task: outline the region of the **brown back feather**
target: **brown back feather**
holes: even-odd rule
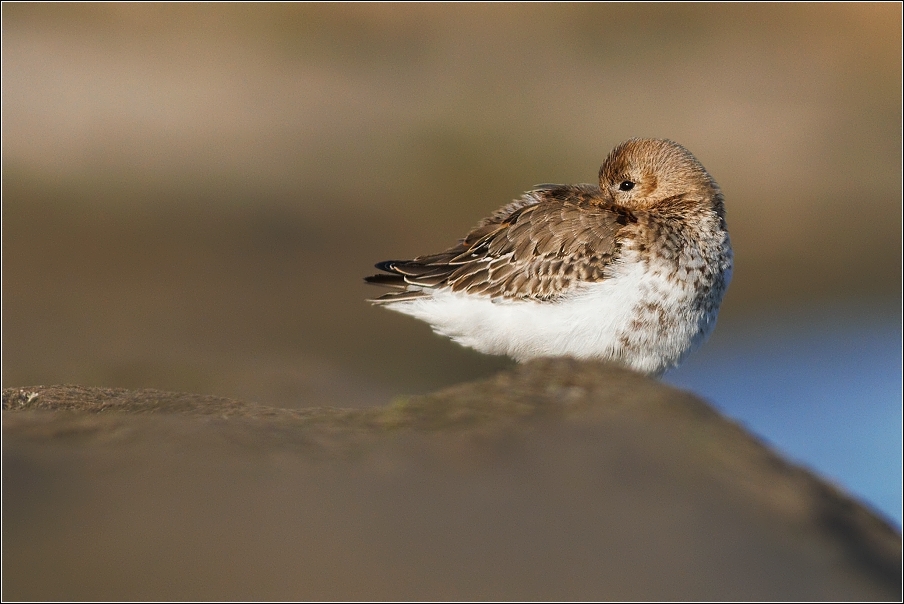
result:
[[[607,203],[594,185],[544,185],[496,212],[482,221],[457,245],[441,253],[423,256],[407,261],[382,262],[378,267],[400,277],[409,285],[426,288],[449,287],[454,291],[513,299],[551,300],[559,297],[576,281],[595,282],[605,279],[607,268],[618,255],[619,231],[635,218],[630,212]],[[379,301],[398,300],[397,295],[389,294]],[[387,281],[373,277],[370,282],[391,285]]]

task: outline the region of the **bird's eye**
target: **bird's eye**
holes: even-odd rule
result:
[[[635,183],[627,180],[620,183],[619,188],[622,191],[629,191],[633,189],[635,185]]]

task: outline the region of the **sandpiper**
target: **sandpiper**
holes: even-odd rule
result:
[[[379,262],[376,267],[385,273],[365,278],[366,282],[394,289],[372,302],[426,321],[438,333],[484,353],[507,355],[519,361],[560,356],[611,361],[646,374],[659,375],[677,364],[708,337],[715,325],[719,307],[732,275],[732,255],[721,190],[699,161],[683,146],[665,139],[631,139],[616,146],[599,169],[599,184],[540,185],[480,221],[459,243],[443,252],[407,260]]]

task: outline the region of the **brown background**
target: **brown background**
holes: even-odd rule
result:
[[[487,213],[539,182],[591,182],[606,152],[629,136],[669,137],[693,151],[724,189],[737,266],[712,343],[694,358],[747,358],[728,354],[745,333],[750,341],[777,315],[808,318],[841,304],[856,316],[901,304],[901,9],[899,4],[673,5],[3,4],[2,385],[64,384],[202,392],[285,407],[383,405],[395,397],[493,374],[510,362],[470,352],[432,334],[427,326],[363,302],[377,291],[360,282],[377,261],[440,250]],[[29,415],[4,412],[4,596],[68,598],[375,597],[629,597],[848,599],[840,566],[851,552],[801,537],[749,497],[706,477],[723,466],[694,462],[700,450],[718,456],[705,434],[672,422],[675,392],[628,375],[628,387],[588,366],[581,374],[616,393],[591,399],[605,411],[621,396],[639,398],[633,427],[566,425],[489,441],[419,432],[348,464],[325,462],[294,424],[171,417]],[[662,416],[647,410],[646,388],[665,396]],[[768,458],[762,476],[765,494],[782,465]],[[801,425],[809,439],[812,419],[829,414],[818,400]],[[542,374],[537,392],[561,408]],[[689,423],[711,416],[693,401]],[[729,443],[747,443],[721,422]],[[894,472],[883,466],[874,470],[884,484]],[[729,466],[728,481],[747,475]]]
[[[777,308],[826,304],[838,299],[896,299],[900,289],[900,7],[896,5],[349,5],[12,5],[3,6],[3,385],[71,383],[205,392],[289,406],[335,400],[348,404],[380,404],[397,392],[416,392],[490,373],[507,363],[461,349],[433,335],[426,326],[362,302],[376,291],[360,283],[376,261],[435,251],[455,241],[477,219],[539,182],[592,182],[602,158],[617,142],[632,136],[672,137],[692,150],[723,186],[737,259],[735,277],[723,306],[722,326],[755,321]]]

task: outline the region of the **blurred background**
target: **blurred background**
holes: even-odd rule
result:
[[[712,341],[665,380],[698,393],[792,458],[848,489],[901,526],[901,6],[861,3],[821,5],[483,5],[3,4],[2,386],[56,383],[192,391],[285,406],[366,406],[492,374],[510,362],[469,351],[431,333],[428,326],[364,302],[379,291],[361,283],[376,261],[438,251],[450,245],[481,217],[540,182],[593,182],[602,159],[615,144],[629,137],[667,137],[684,144],[699,158],[723,188],[737,264]]]

